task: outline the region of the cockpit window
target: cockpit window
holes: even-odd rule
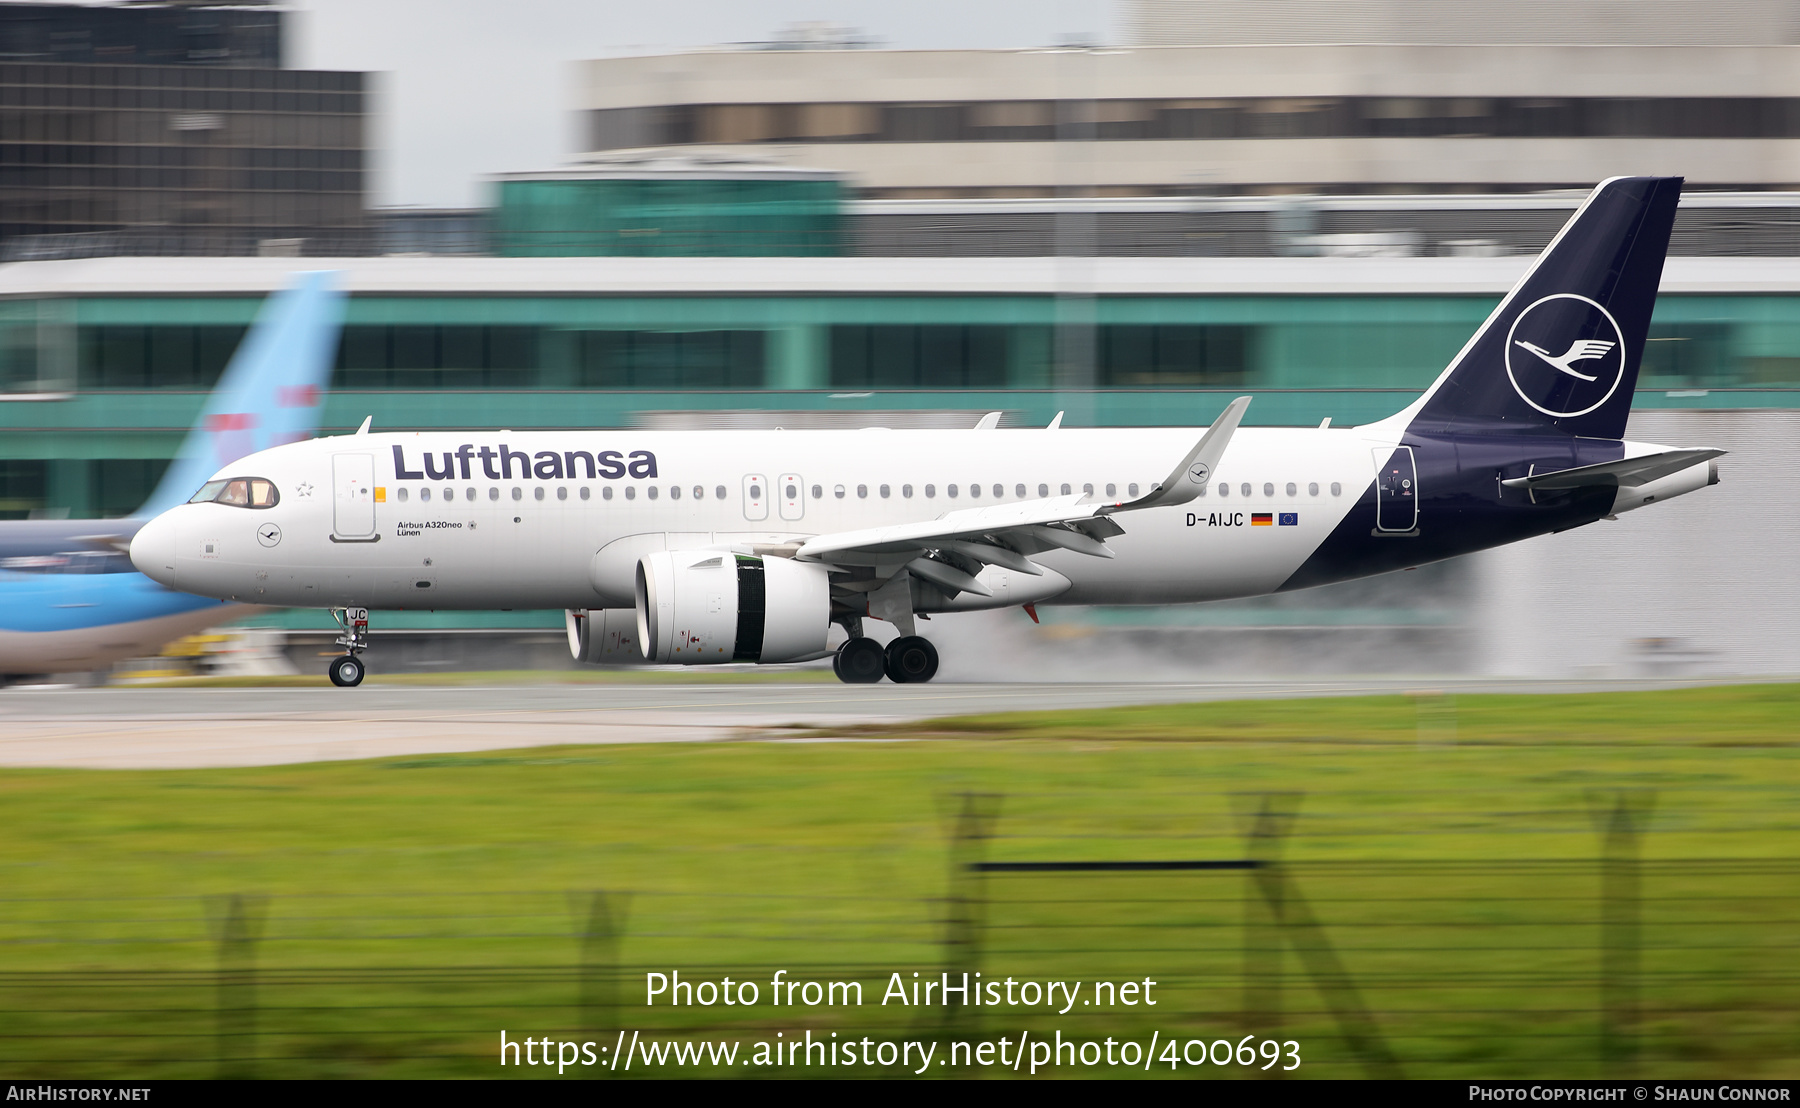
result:
[[[271,508],[279,502],[279,492],[271,481],[261,478],[250,477],[208,482],[188,503],[214,502],[229,506],[253,508]]]

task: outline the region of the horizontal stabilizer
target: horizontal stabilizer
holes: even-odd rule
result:
[[[1724,455],[1726,450],[1698,448],[1672,450],[1615,461],[1504,480],[1500,484],[1509,488],[1549,491],[1593,487],[1637,487],[1670,475],[1697,464]]]

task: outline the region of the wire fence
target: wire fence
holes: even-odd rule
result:
[[[1236,796],[1236,836],[1214,856],[1144,857],[1143,841],[1070,837],[1065,858],[1006,837],[1004,797],[961,793],[945,809],[946,868],[941,896],[856,893],[722,895],[673,887],[607,891],[538,890],[0,899],[0,943],[13,967],[0,973],[0,1065],[17,1078],[554,1075],[556,1067],[501,1070],[501,1037],[593,1043],[600,1066],[627,1043],[785,1042],[968,1042],[1171,1043],[1145,1073],[1283,1074],[1291,1042],[1299,1076],[1586,1077],[1791,1076],[1800,1052],[1800,858],[1655,856],[1652,793],[1621,790],[1589,795],[1590,850],[1565,856],[1380,858],[1291,848],[1307,817],[1298,793]],[[728,1003],[725,980],[757,990],[754,1003]],[[692,1073],[742,1070],[742,1059],[683,1066]],[[861,1072],[914,1072],[916,1057]],[[969,1052],[941,1074],[981,1068]],[[953,987],[915,1004],[920,986]]]

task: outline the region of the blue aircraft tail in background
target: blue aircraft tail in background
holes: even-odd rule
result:
[[[301,273],[294,285],[269,297],[208,400],[199,419],[148,501],[132,515],[145,520],[186,501],[218,468],[257,451],[310,437],[316,430],[335,355],[343,313],[343,296],[330,272]]]
[[[345,307],[333,273],[300,273],[293,286],[269,296],[151,498],[131,517],[121,520],[0,520],[0,685],[10,675],[89,671],[135,655],[152,654],[165,643],[253,611],[244,606],[173,592],[137,573],[119,550],[145,521],[188,499],[215,471],[253,452],[313,436],[317,429]]]

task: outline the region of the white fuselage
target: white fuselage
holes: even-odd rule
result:
[[[210,596],[265,604],[392,609],[630,608],[636,558],[653,550],[776,546],[813,536],[936,519],[950,511],[1091,490],[1097,500],[1128,500],[1163,480],[1196,439],[1192,429],[866,431],[635,432],[613,431],[398,433],[333,437],[271,449],[235,464],[229,474],[267,478],[281,491],[278,505],[263,510],[194,503],[164,515],[134,549],[134,560],[166,584]],[[1126,532],[1109,540],[1112,560],[1053,550],[1033,559],[1049,572],[1037,579],[990,565],[982,574],[995,596],[962,595],[957,609],[1034,602],[1109,604],[1190,602],[1267,593],[1282,585],[1350,511],[1395,443],[1370,429],[1245,429],[1239,431],[1199,500],[1118,517]]]

